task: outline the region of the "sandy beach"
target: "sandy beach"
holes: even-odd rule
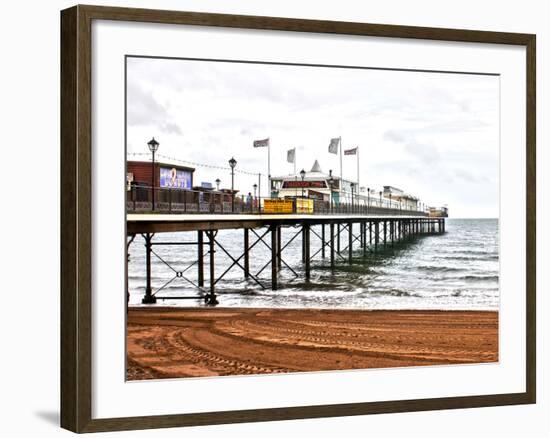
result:
[[[127,339],[127,380],[134,380],[183,377],[191,377],[375,368],[492,362],[498,361],[498,312],[468,311],[389,311],[290,309],[210,308],[136,308],[129,309]]]

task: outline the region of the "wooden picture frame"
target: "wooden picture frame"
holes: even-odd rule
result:
[[[61,426],[75,432],[88,432],[187,426],[358,415],[535,403],[536,397],[536,203],[535,110],[536,79],[535,75],[536,35],[525,34],[326,21],[283,18],[88,6],[76,6],[61,12]],[[392,401],[355,403],[186,414],[99,419],[92,419],[92,329],[92,273],[91,269],[92,221],[91,157],[92,111],[91,71],[92,67],[91,28],[93,20],[105,20],[290,31],[463,42],[485,43],[524,46],[526,50],[526,140],[526,249],[526,392],[518,393]]]

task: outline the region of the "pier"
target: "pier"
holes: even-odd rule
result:
[[[142,303],[151,305],[162,299],[176,300],[199,299],[210,305],[219,304],[218,291],[223,290],[223,279],[230,270],[235,269],[242,271],[243,278],[254,282],[259,288],[277,290],[279,285],[279,274],[282,269],[288,269],[297,277],[296,267],[285,261],[285,249],[294,241],[301,241],[303,274],[308,282],[312,269],[311,262],[315,259],[330,259],[330,269],[335,270],[343,264],[351,264],[355,257],[364,257],[369,253],[379,253],[398,244],[423,236],[445,233],[445,217],[431,217],[423,211],[406,211],[366,205],[325,205],[311,209],[310,213],[266,214],[260,204],[252,203],[247,211],[242,207],[239,213],[217,214],[208,209],[196,208],[196,213],[150,212],[134,213],[128,204],[127,227],[127,241],[128,259],[131,259],[131,245],[136,235],[141,235],[145,242],[145,290]],[[153,248],[161,245],[188,245],[196,247],[197,260],[182,270],[177,270],[157,254]],[[151,284],[152,257],[156,257],[173,271],[173,278],[154,291]],[[232,254],[223,246],[218,237],[223,231],[242,229],[242,247],[239,254]],[[162,296],[162,289],[178,277],[197,289],[197,295],[173,296]],[[258,273],[250,270],[250,251],[259,244],[268,248],[270,256]],[[195,233],[196,237],[193,241],[154,241],[155,234],[168,232]],[[231,260],[231,264],[222,272],[216,271],[216,254],[219,250]],[[311,247],[312,238],[320,241],[320,248],[312,254]],[[293,230],[285,242],[282,238],[281,229]],[[192,268],[197,270],[197,281],[190,279],[188,273]],[[263,272],[271,270],[268,280],[261,276]]]

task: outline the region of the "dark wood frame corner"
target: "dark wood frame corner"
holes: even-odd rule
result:
[[[75,432],[88,432],[295,419],[357,415],[534,403],[536,399],[536,241],[536,160],[535,142],[536,80],[535,75],[536,35],[524,34],[325,21],[249,16],[87,6],[76,6],[61,12],[61,426]],[[139,21],[144,22],[341,34],[518,45],[526,47],[527,159],[527,236],[526,253],[527,259],[526,392],[506,394],[298,407],[190,414],[98,419],[92,419],[91,308],[91,163],[91,24],[93,20]]]

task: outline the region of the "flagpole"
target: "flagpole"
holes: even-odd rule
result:
[[[340,191],[340,196],[344,195],[343,194],[343,170],[342,151],[342,138],[340,135],[339,139],[340,147],[340,168],[341,172]]]
[[[357,162],[357,178],[358,194],[360,191],[360,177],[359,160],[359,146],[357,146],[356,156]]]
[[[268,195],[270,199],[271,197],[271,181],[270,162],[270,140],[268,136]]]

